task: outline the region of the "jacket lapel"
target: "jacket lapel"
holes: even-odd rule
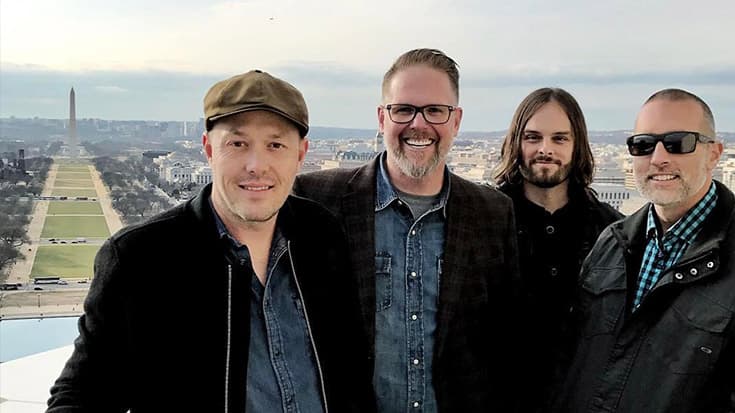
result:
[[[375,327],[375,264],[374,256],[375,244],[375,180],[378,157],[373,162],[358,169],[348,183],[348,190],[342,198],[341,209],[351,257],[352,269],[357,279],[364,325],[371,348],[371,355],[374,351]]]
[[[465,277],[471,274],[467,267],[472,260],[466,248],[460,249],[459,246],[467,246],[466,240],[473,238],[472,229],[466,224],[471,222],[472,211],[465,207],[461,201],[464,189],[457,180],[453,179],[450,173],[451,188],[447,204],[447,212],[443,258],[443,264],[439,296],[439,303],[437,319],[437,329],[435,335],[435,359],[441,356],[447,337],[450,324],[454,319],[456,305],[460,298],[462,286],[465,282]]]

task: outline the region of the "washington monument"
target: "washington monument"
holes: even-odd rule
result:
[[[67,146],[74,147],[78,145],[77,128],[76,122],[75,107],[75,92],[72,86],[70,93],[70,99],[69,104],[70,110],[68,132],[68,137]]]

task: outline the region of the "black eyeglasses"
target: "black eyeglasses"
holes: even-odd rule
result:
[[[684,131],[674,131],[661,134],[639,134],[628,137],[627,142],[629,153],[633,156],[642,156],[649,155],[653,153],[658,142],[662,142],[664,147],[668,153],[675,154],[685,154],[693,152],[696,148],[697,141],[704,143],[711,143],[716,141],[714,139],[700,134],[696,132]]]
[[[452,113],[456,108],[453,106],[436,104],[426,105],[420,107],[408,104],[389,104],[384,107],[388,111],[389,117],[393,122],[400,124],[406,124],[412,122],[419,111],[422,115],[428,124],[444,124],[448,122]]]

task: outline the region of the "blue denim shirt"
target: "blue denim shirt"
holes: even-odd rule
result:
[[[252,276],[251,289],[249,354],[247,374],[246,407],[247,412],[302,412],[306,413],[323,412],[322,397],[317,365],[314,356],[301,300],[292,273],[287,241],[277,227],[273,239],[267,269],[266,286],[262,285],[256,276]],[[250,263],[249,249],[231,236],[215,212],[215,218],[221,238],[226,237],[238,258]]]
[[[388,177],[384,154],[380,164],[380,171],[377,175],[377,188],[375,212],[376,315],[375,370],[373,380],[379,411],[383,413],[400,412],[436,412],[437,408],[432,378],[432,362],[441,270],[446,218],[445,207],[449,192],[448,172],[445,168],[444,184],[437,202],[429,211],[414,219],[409,208],[398,197]]]

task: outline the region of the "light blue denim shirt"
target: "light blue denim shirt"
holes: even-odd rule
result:
[[[404,412],[437,412],[437,407],[432,378],[432,362],[441,270],[446,218],[445,207],[449,192],[449,174],[445,167],[444,183],[436,203],[425,213],[415,219],[406,204],[400,200],[388,177],[383,153],[377,178],[377,189],[375,211],[376,316],[375,369],[373,380],[379,411],[383,413]]]
[[[268,276],[264,287],[254,274],[251,282],[250,327],[246,398],[246,411],[251,412],[319,413],[324,412],[316,362],[314,357],[302,303],[292,273],[286,239],[276,226],[267,268]],[[221,238],[226,237],[237,257],[250,265],[250,256],[247,248],[231,236],[215,212],[215,218]]]

